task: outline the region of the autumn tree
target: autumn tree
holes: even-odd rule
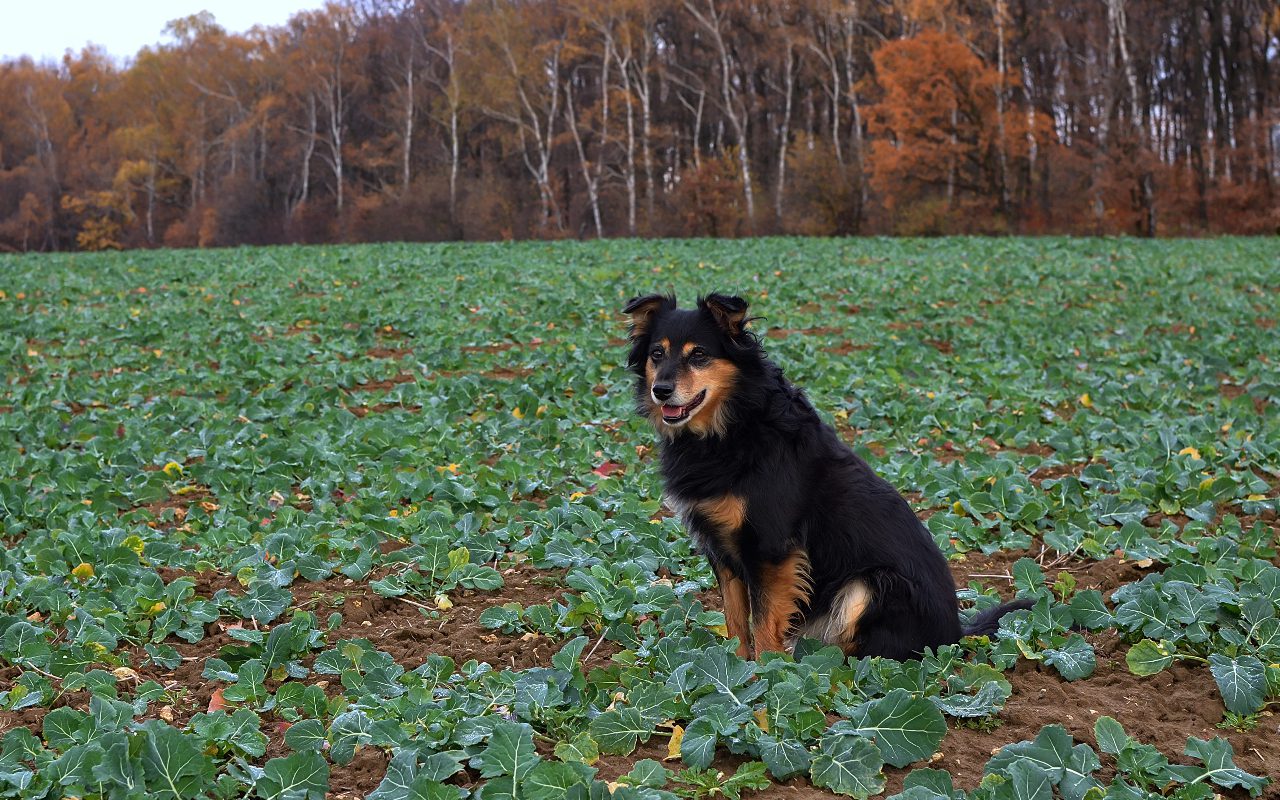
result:
[[[984,64],[956,35],[926,30],[909,39],[901,39],[882,46],[874,55],[878,99],[867,108],[873,160],[872,185],[880,194],[886,210],[908,230],[940,232],[936,221],[958,209],[997,218],[1002,206],[1002,181],[1007,165],[1029,157],[1028,134],[1046,124],[1031,108],[1004,115],[999,98],[1000,77],[992,66]],[[1006,217],[996,224],[1007,226],[1011,221]]]
[[[847,234],[919,231],[1134,234],[1273,233],[1280,228],[1280,11],[1260,0],[1173,4],[1152,0],[1030,3],[1025,0],[794,0],[785,3],[723,0],[336,0],[277,25],[230,33],[205,12],[172,21],[162,40],[121,61],[91,47],[55,62],[0,61],[0,250],[344,240],[766,233]]]

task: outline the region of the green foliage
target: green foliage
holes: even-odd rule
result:
[[[880,792],[886,767],[909,766],[903,800],[1122,797],[1167,789],[1186,800],[1208,786],[1265,792],[1220,740],[1188,742],[1183,765],[1100,718],[1095,751],[1054,725],[993,757],[982,786],[966,794],[920,764],[945,747],[948,725],[994,729],[1013,692],[1005,671],[1028,659],[1086,687],[1095,668],[1094,635],[1123,637],[1130,670],[1151,676],[1180,661],[1217,686],[1228,722],[1254,719],[1280,698],[1280,568],[1270,527],[1280,462],[1280,369],[1255,304],[1280,279],[1267,247],[1250,241],[1151,243],[1049,240],[759,241],[290,249],[0,260],[0,357],[12,377],[0,390],[0,433],[15,446],[0,450],[0,662],[13,676],[0,693],[0,710],[46,712],[36,730],[10,729],[0,745],[0,795],[323,797],[331,770],[377,748],[389,761],[374,798],[605,798],[601,763],[644,747],[666,749],[672,761],[641,760],[615,784],[614,800],[733,796],[793,777],[854,797]],[[768,350],[857,449],[929,514],[926,526],[950,557],[1046,544],[1044,558],[1012,564],[1013,588],[1034,607],[1004,617],[1000,631],[905,662],[848,659],[837,649],[801,641],[794,655],[742,660],[722,635],[723,615],[701,604],[715,577],[675,520],[661,514],[652,433],[635,415],[617,307],[656,284],[687,297],[714,288],[748,293],[760,329],[821,330],[767,338]],[[489,654],[388,653],[374,613],[367,640],[350,634],[356,604],[392,602],[434,625],[464,602],[501,645],[535,633],[545,659],[522,671]],[[193,687],[165,685],[211,630],[227,641],[192,666],[226,706],[191,708]],[[1079,577],[1091,561],[1122,558],[1144,576],[1106,596]],[[966,614],[996,602],[988,584],[961,589]],[[534,603],[507,587],[512,575],[548,590]],[[163,721],[180,699],[192,712]],[[1192,308],[1196,333],[1178,327]]]

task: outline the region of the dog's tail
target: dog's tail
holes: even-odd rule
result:
[[[1018,610],[1025,610],[1033,607],[1035,601],[1024,599],[1017,600],[984,610],[976,615],[963,629],[963,635],[968,636],[982,635],[991,636],[998,630],[1000,619],[1007,613]]]

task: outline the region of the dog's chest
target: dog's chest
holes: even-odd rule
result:
[[[673,514],[681,519],[687,529],[691,529],[695,504],[670,491],[665,491],[661,497],[661,505]]]

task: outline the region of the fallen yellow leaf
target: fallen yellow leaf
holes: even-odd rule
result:
[[[668,761],[680,759],[680,751],[684,733],[684,728],[679,725],[672,725],[673,732],[668,742],[667,749],[667,754],[663,760]]]
[[[759,708],[754,713],[754,717],[758,725],[764,732],[768,733],[770,729],[769,722],[768,712],[767,708]]]

